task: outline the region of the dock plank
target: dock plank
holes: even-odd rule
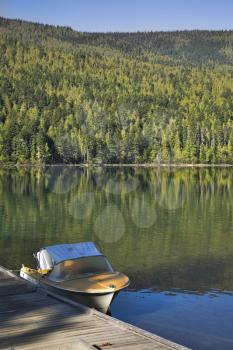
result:
[[[73,350],[77,349],[130,350],[166,350],[170,349],[185,350],[186,348],[133,326],[103,314],[95,310],[87,308],[63,298],[48,295],[15,275],[4,268],[0,267],[0,349],[17,349],[36,350],[48,349]]]

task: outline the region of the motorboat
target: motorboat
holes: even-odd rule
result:
[[[109,310],[110,304],[118,293],[129,285],[129,278],[122,273],[115,271],[108,260],[106,256],[104,256],[93,242],[80,242],[82,243],[63,244],[48,246],[43,248],[38,252],[34,254],[38,265],[37,269],[30,268],[23,265],[20,271],[20,276],[34,284],[40,286],[53,293],[61,295],[72,299],[89,307],[95,308],[105,313]]]

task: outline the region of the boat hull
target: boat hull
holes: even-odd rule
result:
[[[39,286],[43,288],[48,292],[49,292],[68,298],[88,307],[96,309],[104,313],[108,312],[110,305],[113,300],[118,293],[118,291],[114,292],[89,293],[85,292],[80,292],[67,290],[54,286],[50,284],[47,284],[43,278],[36,278],[31,275],[26,273],[22,268],[20,274],[21,277],[27,280],[35,285]]]
[[[96,293],[91,293],[77,292],[60,289],[47,284],[41,283],[46,290],[51,292],[68,298],[88,307],[97,309],[98,310],[104,313],[107,313],[109,309],[110,305],[114,298],[118,293],[118,292]]]

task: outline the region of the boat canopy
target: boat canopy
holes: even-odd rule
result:
[[[95,243],[91,242],[81,242],[83,243],[64,244],[49,246],[41,249],[37,254],[37,258],[39,265],[41,269],[51,269],[57,264],[61,262],[66,260],[70,260],[85,257],[98,256],[103,255],[96,247]]]

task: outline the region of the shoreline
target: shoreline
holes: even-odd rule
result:
[[[159,164],[155,163],[149,163],[129,164],[123,163],[115,164],[111,164],[105,163],[101,164],[93,163],[88,164],[84,163],[78,163],[80,164],[74,163],[75,164],[69,163],[70,164],[60,163],[55,164],[43,163],[33,164],[27,163],[23,164],[11,163],[1,163],[0,167],[7,168],[34,168],[57,167],[69,167],[92,168],[99,168],[104,167],[108,168],[113,167],[123,167],[146,168],[229,168],[233,167],[233,164],[224,164],[226,163],[218,164],[210,164],[200,163],[196,164],[188,163],[182,163],[178,164],[174,163],[163,163]]]

